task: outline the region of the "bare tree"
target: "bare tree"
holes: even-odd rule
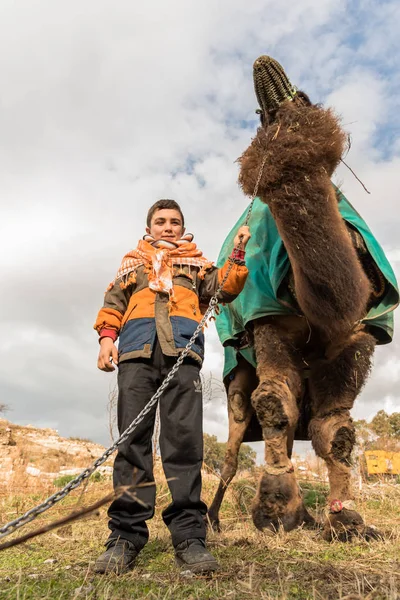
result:
[[[206,406],[214,400],[219,399],[217,400],[225,399],[225,388],[223,382],[219,379],[213,376],[212,372],[208,372],[210,373],[206,376],[202,372],[200,375],[202,384],[203,400],[204,405]]]

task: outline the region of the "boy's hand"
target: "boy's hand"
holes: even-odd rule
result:
[[[239,244],[241,244],[239,248],[244,250],[251,236],[249,227],[247,226],[241,226],[238,231],[235,237],[234,241],[234,245],[235,249]]]
[[[112,363],[118,366],[118,351],[113,341],[110,337],[105,337],[100,340],[100,348],[97,365],[99,369],[106,372],[110,372],[116,370]]]

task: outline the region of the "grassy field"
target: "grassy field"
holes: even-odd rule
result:
[[[222,534],[209,533],[208,545],[221,563],[221,570],[212,577],[187,577],[175,566],[169,535],[160,518],[161,509],[168,503],[168,491],[164,481],[158,484],[158,505],[156,515],[150,524],[151,534],[150,542],[140,555],[135,569],[124,576],[96,576],[92,571],[94,560],[102,552],[107,533],[106,508],[100,509],[99,513],[36,538],[24,544],[0,552],[0,599],[82,599],[103,600],[152,599],[187,600],[228,598],[232,600],[257,598],[264,599],[386,599],[394,600],[400,598],[400,485],[385,483],[365,484],[357,500],[358,509],[368,523],[376,525],[386,534],[386,540],[369,544],[362,541],[329,544],[321,540],[317,531],[298,531],[270,536],[255,531],[248,513],[249,500],[245,491],[241,494],[242,485],[255,482],[239,480],[228,493],[222,512]],[[0,490],[0,522],[7,522],[53,492],[54,488],[48,487],[30,494],[20,490]],[[83,494],[77,490],[67,499],[35,522],[35,527],[65,515],[74,507],[94,502],[110,491],[110,482],[91,482]],[[326,490],[323,485],[303,483],[307,504],[318,512],[322,512]],[[203,499],[210,502],[217,485],[217,480],[205,478]]]

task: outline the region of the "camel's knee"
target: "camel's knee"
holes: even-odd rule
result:
[[[332,459],[348,465],[350,464],[351,454],[356,441],[354,424],[347,410],[342,410],[322,417],[313,418],[310,423],[309,430],[310,435],[314,449],[317,455],[324,459]]]
[[[295,398],[286,383],[275,378],[273,381],[263,381],[255,391],[252,396],[252,404],[255,410],[262,429],[263,435],[265,442],[265,469],[270,474],[281,474],[293,470],[288,454],[288,437],[290,433],[295,427],[299,414]]]
[[[246,394],[241,391],[235,391],[229,392],[228,399],[228,408],[232,413],[233,418],[236,423],[243,423],[252,411],[250,402],[250,398]]]
[[[299,413],[295,399],[287,383],[276,379],[268,381],[264,380],[253,393],[251,398],[251,402],[264,433],[264,439],[270,437],[276,437],[280,431],[283,435],[289,427],[294,427],[298,419]]]

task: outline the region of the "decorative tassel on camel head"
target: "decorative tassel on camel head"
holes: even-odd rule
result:
[[[283,68],[278,61],[266,55],[262,55],[254,61],[253,70],[253,76],[255,93],[260,107],[256,112],[260,115],[262,126],[265,122],[270,123],[274,120],[276,113],[283,102],[297,100],[303,101],[307,104],[311,104],[307,95],[296,88],[289,80]]]

